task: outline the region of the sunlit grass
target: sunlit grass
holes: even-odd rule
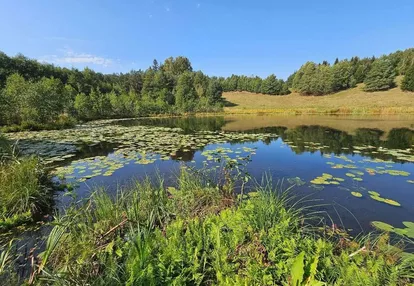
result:
[[[32,220],[33,217],[41,214],[44,209],[49,207],[51,203],[51,190],[50,179],[47,174],[40,161],[34,157],[29,158],[17,159],[9,159],[0,163],[0,229],[6,229]]]
[[[232,92],[224,93],[223,96],[231,106],[225,107],[225,113],[233,114],[252,113],[276,113],[299,114],[385,114],[414,114],[414,93],[404,92],[398,87],[387,91],[365,93],[360,85],[358,87],[343,91],[334,94],[322,96],[304,96],[294,93],[284,96],[273,96],[261,94],[256,94],[244,92]]]
[[[405,285],[414,279],[414,256],[404,253],[400,248],[390,245],[389,235],[367,236],[357,242],[341,232],[327,227],[317,228],[310,222],[318,215],[305,207],[301,207],[303,200],[292,199],[292,195],[283,189],[281,184],[274,184],[268,177],[253,188],[251,193],[243,200],[230,200],[229,191],[187,170],[182,170],[177,184],[173,189],[161,180],[155,184],[148,180],[134,183],[131,188],[119,190],[115,196],[111,196],[103,189],[97,190],[88,200],[67,209],[66,213],[54,222],[55,227],[49,236],[46,249],[40,256],[34,274],[35,282],[53,285],[288,285],[295,280],[300,285]]]

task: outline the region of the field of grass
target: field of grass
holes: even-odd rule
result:
[[[414,114],[414,93],[410,92],[404,92],[398,87],[392,89],[387,91],[367,93],[362,90],[362,86],[360,84],[358,87],[333,94],[324,96],[304,96],[294,93],[284,96],[274,96],[244,92],[232,92],[224,93],[223,96],[226,102],[225,112],[230,114],[257,113],[281,113],[304,114],[403,114]]]

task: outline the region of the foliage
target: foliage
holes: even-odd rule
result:
[[[0,133],[0,165],[2,162],[9,161],[13,154],[13,149],[9,141],[4,135]]]
[[[395,73],[392,66],[390,60],[383,58],[375,61],[374,62],[371,69],[364,81],[365,85],[364,90],[369,92],[376,91],[387,90],[395,86]]]
[[[289,206],[292,198],[269,181],[255,187],[255,191],[236,205],[232,196],[228,197],[222,188],[193,173],[183,170],[176,187],[164,187],[164,182],[155,185],[149,181],[137,182],[128,190],[121,190],[113,198],[103,190],[98,190],[83,204],[76,204],[67,210],[65,215],[57,219],[55,226],[48,239],[45,251],[40,255],[34,278],[35,283],[57,285],[213,285],[404,285],[414,282],[414,259],[396,247],[390,245],[387,235],[366,238],[359,242],[329,231],[320,232],[308,225],[314,216],[305,213],[305,209]]]
[[[19,160],[15,159],[0,163],[0,197],[2,198],[0,202],[0,229],[8,228],[18,224],[30,221],[38,216],[51,205],[51,198],[52,185],[48,174],[41,163],[37,158],[32,157]]]
[[[246,91],[250,92],[267,94],[272,95],[284,95],[290,93],[288,83],[280,79],[278,80],[274,74],[273,74],[264,79],[256,76],[252,77],[233,75],[227,78],[220,78],[218,79],[221,83],[223,87],[223,90],[227,92],[232,91]]]
[[[359,83],[365,82],[365,91],[380,91],[389,89],[393,87],[395,75],[400,74],[406,74],[410,66],[414,61],[414,49],[408,49],[404,51],[399,51],[377,58],[373,57],[360,59],[359,57],[352,57],[349,61],[348,59],[342,60],[336,59],[334,65],[330,66],[328,62],[324,61],[321,65],[311,62],[306,63],[296,72],[288,78],[288,85],[303,95],[322,95],[336,92],[354,87]]]
[[[399,51],[395,53],[396,57],[395,64],[397,72],[399,75],[403,75],[407,74],[408,70],[414,65],[414,48],[410,48],[403,51]],[[388,55],[392,57],[393,54]]]
[[[194,106],[197,95],[196,91],[194,87],[192,74],[188,72],[181,74],[178,79],[177,85],[175,91],[175,98],[176,104],[181,110],[186,111],[192,111],[192,110]]]
[[[179,114],[189,112],[197,112],[200,108],[202,112],[215,111],[221,108],[221,100],[222,90],[221,83],[215,78],[211,78],[200,72],[193,72],[191,62],[186,57],[168,58],[160,66],[155,59],[152,66],[145,71],[134,71],[124,74],[100,74],[88,68],[82,70],[61,68],[28,59],[21,55],[10,57],[0,52],[0,107],[2,111],[0,115],[0,125],[12,126],[11,130],[47,128],[53,126],[60,127],[56,122],[63,115],[77,119],[86,120],[143,116],[158,114]]]
[[[343,90],[357,86],[356,85],[356,79],[354,78],[353,71],[353,66],[351,62],[346,60],[344,61],[339,62],[332,67],[333,79],[334,79],[333,88],[334,91],[338,91]]]
[[[393,74],[406,75],[414,62],[414,48],[385,55],[378,59],[374,57],[361,59],[353,56],[350,60],[336,60],[332,66],[326,61],[320,64],[309,62],[305,64],[296,72],[289,76],[287,80],[277,79],[274,74],[263,79],[256,76],[209,77],[200,72],[194,72],[190,60],[184,57],[169,58],[160,64],[155,60],[147,70],[131,71],[124,74],[102,74],[87,68],[82,70],[62,68],[47,64],[43,64],[20,55],[10,57],[0,51],[0,125],[15,126],[11,129],[42,128],[49,128],[60,125],[55,122],[63,113],[67,117],[83,120],[110,118],[120,118],[161,114],[179,114],[198,111],[204,112],[221,110],[221,91],[246,91],[274,95],[289,94],[291,88],[304,95],[323,95],[351,88],[365,81],[367,91],[385,90],[393,86]]]
[[[174,75],[174,76],[178,76],[184,73],[193,71],[191,64],[188,58],[180,56],[175,58],[171,57],[165,60],[164,64],[160,67],[161,70]]]
[[[28,82],[21,76],[17,74],[12,74],[7,80],[2,95],[3,110],[2,115],[1,122],[10,125],[23,125],[31,122],[39,124],[44,124],[53,123],[58,120],[61,115],[64,114],[70,104],[70,88],[63,85],[60,80],[52,78],[42,78],[36,82]]]
[[[408,68],[402,81],[401,85],[401,89],[405,91],[414,91],[414,63],[413,63],[410,68]]]
[[[332,93],[334,90],[334,78],[331,67],[326,65],[317,65],[312,62],[308,62],[298,70],[293,81],[293,88],[303,95],[322,95]]]
[[[214,104],[215,103],[220,102],[223,91],[223,89],[221,85],[218,81],[213,79],[208,83],[207,92],[208,101],[210,104]]]

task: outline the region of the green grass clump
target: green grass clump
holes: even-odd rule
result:
[[[0,127],[0,131],[7,133],[14,132],[29,131],[52,130],[58,130],[71,128],[75,127],[77,123],[76,119],[70,116],[64,115],[60,115],[55,121],[46,123],[41,123],[34,121],[24,121],[20,124],[10,125]]]
[[[51,186],[50,179],[39,159],[31,156],[30,158],[16,159],[15,158],[5,161],[0,162],[0,229],[7,229],[23,223],[28,222],[42,214],[43,211],[51,205]]]
[[[84,204],[72,206],[64,216],[54,222],[55,226],[48,238],[45,251],[40,255],[35,274],[35,283],[55,285],[406,285],[414,281],[414,257],[389,244],[389,236],[367,237],[362,241],[355,241],[338,233],[322,231],[310,226],[311,213],[305,214],[305,209],[298,208],[287,194],[272,187],[270,183],[259,187],[244,200],[236,201],[227,191],[183,170],[176,188],[165,187],[163,182],[154,185],[149,180],[135,183],[130,189],[119,191],[113,198],[103,190],[97,190]]]
[[[0,163],[10,159],[13,153],[13,149],[12,146],[9,141],[4,135],[0,133]]]

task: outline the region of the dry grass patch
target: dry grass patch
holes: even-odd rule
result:
[[[324,96],[304,96],[294,93],[284,96],[274,96],[244,92],[232,92],[224,93],[223,96],[228,103],[225,109],[225,113],[283,113],[306,114],[320,113],[333,114],[389,114],[414,113],[414,93],[401,91],[399,87],[387,91],[379,92],[363,92],[361,84],[358,87],[333,94]]]

